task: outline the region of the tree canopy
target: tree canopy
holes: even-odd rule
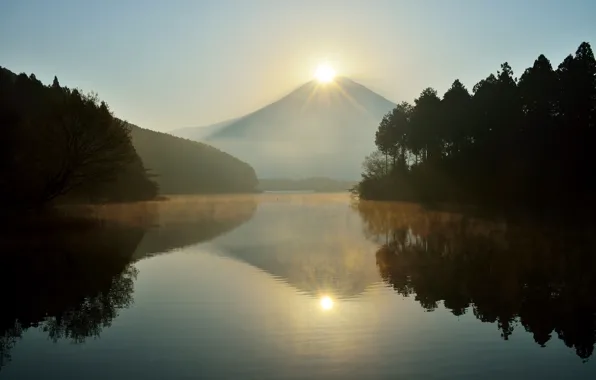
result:
[[[474,203],[527,203],[539,206],[551,199],[565,197],[582,203],[589,202],[596,187],[592,174],[596,168],[596,163],[590,153],[596,132],[596,61],[590,45],[584,42],[555,69],[544,55],[540,55],[532,65],[517,79],[508,63],[502,64],[500,70],[477,83],[470,92],[459,80],[455,80],[441,99],[433,88],[424,89],[413,105],[402,103],[384,117],[379,125],[375,141],[379,154],[373,154],[366,159],[362,179],[356,190],[362,199],[379,199],[429,201],[462,201]]]
[[[2,130],[0,144],[2,157],[0,165],[0,193],[10,207],[18,209],[39,208],[58,198],[85,200],[124,200],[153,198],[157,192],[157,187],[148,177],[131,141],[129,129],[126,124],[113,116],[107,104],[99,99],[96,94],[84,94],[77,89],[61,87],[56,76],[50,86],[43,85],[34,75],[16,74],[0,67],[0,126]]]

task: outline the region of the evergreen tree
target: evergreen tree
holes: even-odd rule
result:
[[[60,85],[57,77],[55,75],[52,83],[52,86],[51,87],[55,89],[59,89],[60,87]]]
[[[502,64],[500,70],[477,83],[471,95],[459,80],[455,80],[441,100],[433,88],[424,89],[412,107],[400,105],[384,117],[377,132],[375,142],[380,152],[392,160],[386,159],[386,174],[382,177],[365,174],[359,188],[361,198],[405,199],[437,201],[457,201],[531,205],[542,208],[550,200],[564,198],[577,204],[593,203],[592,195],[596,189],[596,182],[590,174],[596,172],[596,163],[591,158],[592,145],[596,137],[596,61],[590,45],[584,41],[573,55],[567,56],[555,71],[547,58],[541,54],[531,67],[525,70],[518,81],[508,63]]]

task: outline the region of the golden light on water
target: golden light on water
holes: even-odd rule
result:
[[[323,296],[320,300],[320,306],[321,306],[323,310],[329,310],[333,308],[334,304],[333,300],[328,296]]]

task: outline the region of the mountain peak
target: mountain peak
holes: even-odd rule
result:
[[[315,79],[309,81],[300,86],[295,90],[291,93],[302,90],[309,89],[309,90],[316,89],[323,92],[344,91],[350,89],[358,88],[364,91],[370,91],[371,93],[375,93],[363,85],[359,83],[348,77],[342,76],[337,76],[332,81],[327,83],[323,83]],[[382,95],[374,94],[380,96]]]
[[[385,114],[395,107],[394,103],[347,77],[336,77],[331,83],[321,83],[315,80],[307,82],[278,100],[217,130],[205,138],[209,143],[244,160],[252,165],[260,178],[284,177],[299,178],[320,176],[350,180],[359,178],[361,164],[365,156],[374,150],[374,135],[377,125]]]

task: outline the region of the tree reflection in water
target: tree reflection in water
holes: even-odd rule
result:
[[[0,239],[3,248],[0,257],[0,286],[3,290],[0,320],[0,368],[10,360],[10,351],[28,328],[37,328],[46,333],[53,342],[65,339],[80,344],[90,337],[98,337],[104,327],[108,327],[117,316],[119,310],[130,306],[133,301],[133,285],[138,271],[129,263],[132,253],[143,235],[143,229],[137,226],[83,222],[75,228],[56,228],[62,221],[54,221],[47,231],[8,230]]]
[[[536,343],[544,347],[554,334],[586,361],[592,354],[596,340],[596,246],[592,233],[593,227],[562,220],[559,225],[534,223],[528,220],[509,222],[447,212],[427,211],[413,204],[361,202],[355,206],[362,216],[367,236],[380,244],[376,257],[378,269],[385,282],[401,295],[412,296],[428,311],[436,310],[440,301],[456,316],[472,311],[476,318],[484,322],[496,323],[503,339],[507,340],[519,325],[532,334]]]
[[[35,223],[20,223],[14,220],[6,221],[0,227],[0,287],[2,291],[0,321],[0,370],[10,359],[10,352],[26,330],[37,327],[53,341],[66,340],[81,344],[88,338],[96,337],[116,319],[120,310],[131,306],[137,270],[132,264],[136,261],[177,248],[208,241],[235,228],[249,220],[254,214],[256,204],[252,196],[222,197],[179,197],[163,202],[143,202],[127,204],[115,204],[69,209],[68,214],[49,217]]]

